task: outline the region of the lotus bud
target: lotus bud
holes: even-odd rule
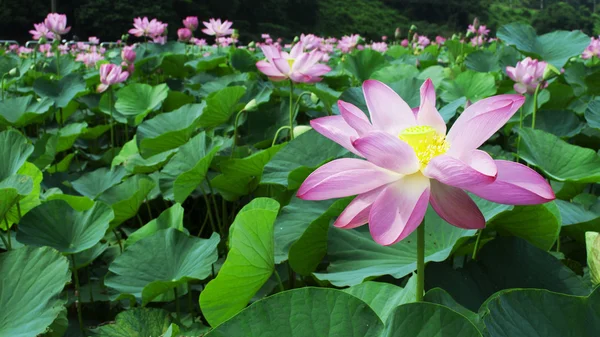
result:
[[[417,26],[413,24],[412,26],[411,24],[410,31],[417,31]]]
[[[473,26],[476,31],[479,27],[480,23],[478,18],[476,17],[475,17],[473,22]]]
[[[299,41],[299,37],[297,36],[295,36],[292,43],[294,44],[298,42]]]
[[[299,125],[295,127],[294,128],[294,136],[297,137],[306,132],[312,129],[310,126],[304,125]]]
[[[552,65],[548,63],[544,71],[543,76],[543,80],[547,81],[547,80],[551,79],[560,75],[561,73],[557,68]]]
[[[15,77],[19,75],[19,69],[17,68],[13,68],[9,71],[9,75],[12,77]]]
[[[249,48],[254,48],[256,44],[254,41],[251,41],[248,45]]]
[[[397,27],[395,31],[394,35],[396,39],[400,39],[401,35],[401,31],[399,27]]]
[[[469,38],[470,38],[474,36],[474,33],[471,31],[469,31],[466,33],[466,37]]]
[[[256,101],[256,99],[253,99],[247,103],[243,110],[246,111],[253,111],[257,109],[258,105]]]
[[[231,35],[232,39],[236,39],[235,40],[239,39],[239,31],[237,29],[233,29],[233,33]]]
[[[312,103],[317,104],[319,102],[319,98],[315,93],[311,93],[310,97],[312,102]]]

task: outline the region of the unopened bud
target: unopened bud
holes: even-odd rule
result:
[[[293,43],[297,43],[299,41],[299,37],[297,36],[295,36],[293,40]]]
[[[401,36],[401,31],[399,27],[397,28],[396,29],[394,35],[396,39],[399,39]]]
[[[312,102],[312,103],[317,104],[319,102],[319,98],[315,93],[311,93],[310,97]]]
[[[417,31],[417,26],[413,24],[412,26],[411,24],[410,31]]]
[[[254,48],[256,44],[254,41],[251,41],[248,45],[249,48]]]
[[[543,80],[547,80],[551,79],[560,75],[561,73],[556,67],[548,63],[544,71],[543,76]]]
[[[295,127],[294,128],[294,136],[297,137],[306,132],[312,129],[310,126],[304,125],[299,125]]]
[[[9,71],[9,75],[12,77],[15,77],[19,75],[19,69],[17,68],[13,68]]]
[[[475,16],[473,23],[473,27],[476,29],[478,29],[480,24],[479,19],[476,17]]]
[[[469,38],[470,38],[474,36],[474,33],[471,31],[469,31],[466,33],[466,37]]]
[[[243,110],[248,111],[255,111],[258,106],[256,99],[253,99],[247,103]]]

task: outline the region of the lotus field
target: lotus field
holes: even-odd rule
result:
[[[33,41],[24,46],[5,44],[0,55],[0,337],[73,336],[124,337],[195,336],[218,337],[486,337],[600,337],[600,260],[600,41],[579,31],[556,31],[539,36],[527,23],[510,23],[493,32],[477,22],[453,36],[421,37],[416,27],[374,41],[355,35],[334,38],[303,34],[292,41],[263,34],[261,41],[241,43],[233,21],[187,17],[176,29],[178,40],[167,40],[167,25],[156,19],[137,18],[121,41],[67,41],[70,28],[65,15],[53,13],[32,28]]]

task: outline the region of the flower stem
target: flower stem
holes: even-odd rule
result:
[[[4,221],[6,226],[7,234],[7,243],[5,243],[6,248],[7,250],[11,250],[12,248],[11,229],[7,220],[7,218],[8,217],[4,216]]]
[[[112,156],[114,159],[115,155],[115,143],[114,128],[113,123],[114,125],[114,120],[112,108],[113,92],[112,88],[110,88],[108,94],[110,118],[110,130],[111,144]]]
[[[274,270],[274,274],[278,282],[279,288],[281,292],[285,291],[285,289],[283,285],[282,281],[279,274],[275,268]]]
[[[417,278],[416,301],[422,303],[424,294],[424,285],[425,253],[424,255],[425,248],[425,223],[424,221],[417,227]]]
[[[518,110],[520,111],[519,120],[519,131],[517,137],[517,150],[516,157],[517,155],[517,160],[520,160],[520,150],[521,136],[521,132],[523,125],[523,109],[522,107]]]
[[[176,315],[177,319],[180,323],[181,319],[180,311],[180,304],[179,299],[177,286],[176,285],[173,289],[174,295],[174,299],[176,307]]]
[[[75,283],[75,290],[77,298],[76,309],[77,307],[77,313],[80,329],[83,333],[84,329],[82,315],[81,305],[82,299],[81,301],[80,285],[79,281],[78,272],[76,268],[76,263],[75,254],[70,254],[71,258],[73,266],[73,267],[72,271]]]
[[[120,249],[120,253],[123,253],[123,246],[120,238],[116,230],[117,229],[113,229],[112,231],[118,243]]]
[[[234,134],[232,147],[231,158],[233,158],[235,150],[238,134],[238,128],[239,120],[243,112],[245,112],[244,108],[237,113],[234,124]]]
[[[480,230],[478,230],[477,236],[474,248],[472,254],[472,259],[475,260],[476,260],[478,251],[481,238],[483,231],[481,228]]]
[[[293,82],[290,78],[290,88],[289,107],[289,113],[290,133],[290,140],[294,140],[294,134],[293,130],[294,124],[294,114],[293,95]]]
[[[276,145],[279,134],[281,131],[286,129],[290,129],[290,127],[288,126],[282,126],[277,130],[272,142],[272,146],[274,146]]]
[[[531,128],[535,130],[536,115],[538,107],[537,108],[538,96],[539,90],[541,86],[541,84],[538,84],[535,90],[533,98],[533,108],[532,119]]]

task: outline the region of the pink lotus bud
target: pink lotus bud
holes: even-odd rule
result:
[[[49,13],[45,20],[44,24],[50,31],[57,35],[63,35],[69,32],[71,28],[66,26],[67,22],[67,18],[65,14]]]
[[[106,91],[110,86],[115,84],[124,82],[128,78],[129,74],[127,71],[122,70],[121,66],[114,64],[102,64],[99,71],[101,84],[98,86],[97,91],[99,93]]]
[[[187,42],[191,39],[192,35],[192,31],[188,28],[182,28],[178,29],[177,33],[179,41],[183,42]]]
[[[195,16],[188,16],[183,20],[183,24],[185,28],[186,28],[193,32],[194,31],[198,28],[199,22],[198,18]]]
[[[133,47],[128,46],[124,46],[121,52],[121,58],[126,62],[130,64],[134,63],[136,58],[136,53]]]
[[[398,39],[401,37],[401,31],[399,27],[397,27],[394,34],[395,38]]]
[[[408,47],[409,43],[408,39],[403,39],[401,42],[401,46],[404,47]]]
[[[383,36],[381,37],[382,41],[387,41],[387,36]]]
[[[94,36],[92,36],[88,38],[88,42],[93,45],[96,45],[100,43],[99,39],[96,37]]]

